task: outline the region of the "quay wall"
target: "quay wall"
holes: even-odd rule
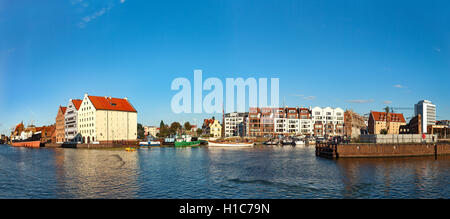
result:
[[[110,143],[89,144],[72,143],[46,143],[44,147],[55,148],[88,148],[92,149],[111,148],[117,148],[134,147],[135,145],[116,144]]]
[[[331,158],[331,159],[336,158],[355,157],[353,158],[362,157],[398,157],[421,156],[429,156],[450,155],[450,143],[407,143],[403,144],[391,143],[378,144],[372,143],[354,143],[352,144],[344,144],[334,145],[320,144],[316,144],[316,155],[320,157]]]
[[[415,143],[397,144],[393,143],[383,144],[363,144],[342,144],[335,147],[335,157],[343,158],[346,157],[393,157],[416,156],[429,156],[446,155],[450,155],[450,144],[434,144],[430,143],[428,144],[424,143],[420,144]]]

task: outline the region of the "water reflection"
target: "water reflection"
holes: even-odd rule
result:
[[[448,197],[449,190],[448,186],[442,186],[443,179],[449,179],[448,169],[450,166],[450,156],[443,156],[435,160],[434,157],[416,157],[394,158],[373,158],[369,159],[359,158],[340,159],[336,161],[337,167],[342,176],[342,181],[344,186],[343,197],[376,198],[393,198],[397,197],[412,198],[435,198],[437,197],[444,198]]]

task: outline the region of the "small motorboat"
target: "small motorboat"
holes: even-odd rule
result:
[[[282,145],[295,145],[295,141],[292,139],[291,139],[285,138],[287,139],[283,139],[281,142]]]
[[[274,140],[269,140],[262,143],[265,145],[277,145],[280,143],[278,141]]]
[[[160,142],[155,140],[150,140],[152,141],[141,142],[140,141],[139,146],[144,147],[153,147],[160,146],[161,144]]]

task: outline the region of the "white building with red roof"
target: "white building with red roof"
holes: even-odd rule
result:
[[[105,143],[115,141],[135,141],[137,138],[137,111],[128,100],[127,98],[115,98],[103,96],[91,96],[85,94],[79,109],[78,112],[78,121],[77,123],[79,136],[80,135],[83,143],[89,143],[96,142]]]

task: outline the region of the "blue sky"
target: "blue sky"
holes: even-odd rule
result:
[[[303,1],[231,0],[181,1],[107,0],[103,1],[75,0],[10,1],[0,0],[0,133],[7,133],[16,123],[33,121],[37,126],[54,123],[58,106],[66,104],[70,98],[81,98],[84,93],[101,96],[127,97],[138,111],[138,122],[148,125],[158,125],[160,120],[199,122],[209,114],[175,114],[171,112],[170,101],[176,91],[169,90],[172,80],[179,77],[193,78],[193,69],[203,69],[203,79],[210,77],[226,78],[231,77],[280,78],[280,101],[291,106],[328,106],[354,110],[362,114],[375,110],[381,111],[384,106],[411,107],[421,99],[428,99],[437,105],[438,119],[450,119],[449,86],[450,78],[450,1],[391,1],[377,0],[327,1],[319,0]],[[409,116],[414,112],[406,109],[405,116]]]

